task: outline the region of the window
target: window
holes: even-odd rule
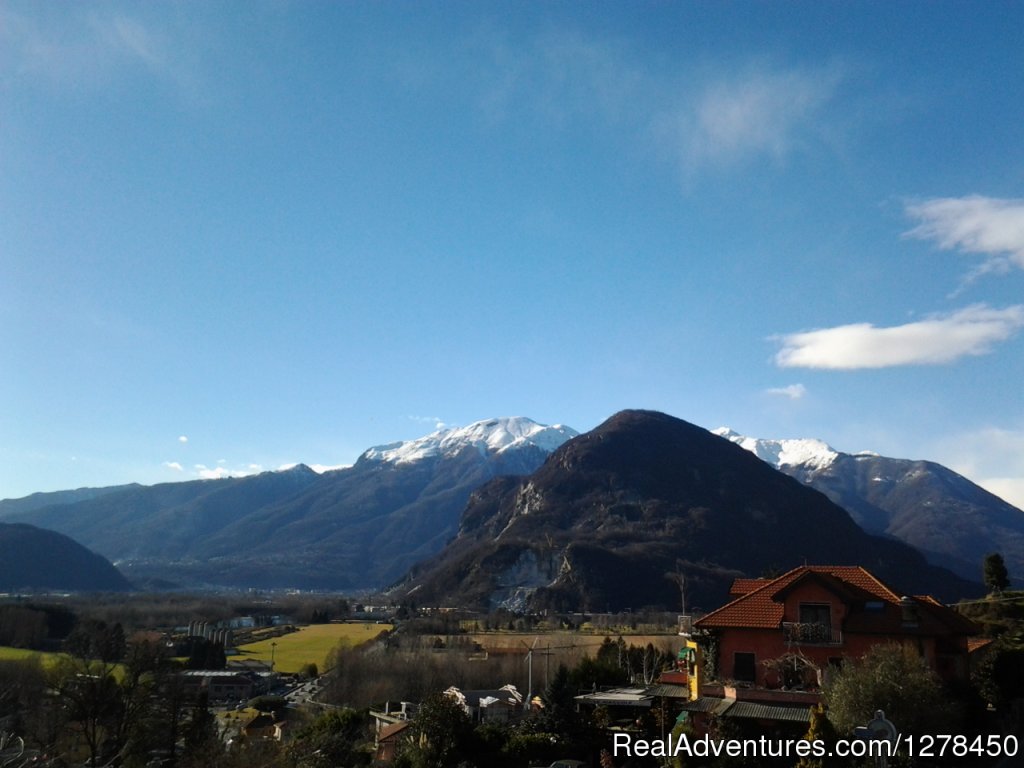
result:
[[[829,604],[802,603],[799,607],[799,622],[802,624],[814,624],[827,627],[831,627],[831,613]]]
[[[745,682],[755,682],[756,677],[755,654],[748,652],[734,652],[733,676],[735,680]]]

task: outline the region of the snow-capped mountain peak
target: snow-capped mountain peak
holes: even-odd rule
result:
[[[753,453],[762,460],[778,469],[784,466],[802,466],[811,470],[825,469],[833,463],[839,454],[826,443],[815,439],[782,439],[776,440],[752,438],[741,435],[726,427],[713,430],[714,434],[727,439]]]
[[[413,462],[439,455],[454,455],[468,447],[473,447],[483,455],[494,455],[529,445],[551,452],[578,433],[571,428],[561,425],[545,426],[524,417],[505,417],[478,421],[467,426],[440,430],[419,439],[393,443],[372,448],[364,453],[363,459],[401,464]]]

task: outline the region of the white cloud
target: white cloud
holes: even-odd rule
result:
[[[832,99],[840,79],[835,73],[827,71],[807,72],[763,69],[728,80],[720,80],[705,89],[698,99],[681,112],[679,118],[684,163],[690,167],[711,163],[730,163],[766,154],[780,161],[802,142],[819,131],[816,126],[822,108]]]
[[[1024,304],[1001,309],[992,309],[984,305],[975,305],[947,315],[935,315],[923,320],[899,326],[878,328],[868,323],[853,324],[781,336],[782,348],[774,358],[779,367],[796,367],[830,369],[880,368],[907,365],[931,365],[948,363],[968,355],[979,355],[989,352],[994,344],[1005,341],[1024,325]]]
[[[936,446],[934,453],[938,460],[993,493],[1019,508],[1024,509],[1024,431],[995,427],[989,427],[952,436]]]
[[[941,249],[984,255],[984,259],[973,275],[991,272],[1004,272],[1013,267],[1024,269],[1024,199],[1000,199],[975,195],[959,198],[937,198],[906,206],[906,214],[921,223],[905,233],[906,237],[935,241]]]
[[[182,435],[178,437],[178,441],[183,444],[188,442],[188,437],[184,435]]]
[[[256,474],[262,471],[262,466],[255,464],[251,464],[245,469],[230,469],[224,466],[219,466],[215,468],[210,468],[202,464],[196,464],[194,468],[196,472],[196,476],[202,479],[221,479],[231,477],[244,477]]]
[[[409,415],[409,419],[418,423],[432,424],[436,430],[441,430],[447,428],[449,425],[444,421],[438,417],[434,416],[415,416]]]
[[[977,480],[977,484],[1018,508],[1024,510],[1024,478],[1020,477],[1013,478],[1005,477],[984,477]]]
[[[183,466],[178,462],[173,462],[167,461],[169,462],[163,462],[163,466],[178,472],[183,472]]]
[[[785,387],[775,388],[770,388],[765,391],[770,395],[786,397],[793,400],[798,400],[804,397],[807,392],[806,388],[803,384],[797,383]]]

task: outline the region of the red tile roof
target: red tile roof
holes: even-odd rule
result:
[[[755,589],[768,583],[772,580],[768,578],[735,578],[728,593],[732,596],[737,597],[747,594]]]
[[[856,605],[871,601],[883,602],[883,610],[878,612],[859,610],[850,612],[844,626],[845,631],[872,633],[899,633],[910,631],[931,634],[974,634],[978,628],[964,617],[929,597],[914,598],[919,622],[913,627],[904,625],[901,597],[861,566],[800,566],[773,580],[737,580],[739,588],[754,587],[729,603],[695,622],[695,627],[703,629],[735,628],[778,629],[783,621],[785,596],[797,584],[807,579],[815,579],[847,604]]]

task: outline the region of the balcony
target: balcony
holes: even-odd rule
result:
[[[793,622],[782,622],[782,628],[785,640],[788,644],[834,646],[842,645],[843,640],[841,631],[828,625],[817,623]]]

